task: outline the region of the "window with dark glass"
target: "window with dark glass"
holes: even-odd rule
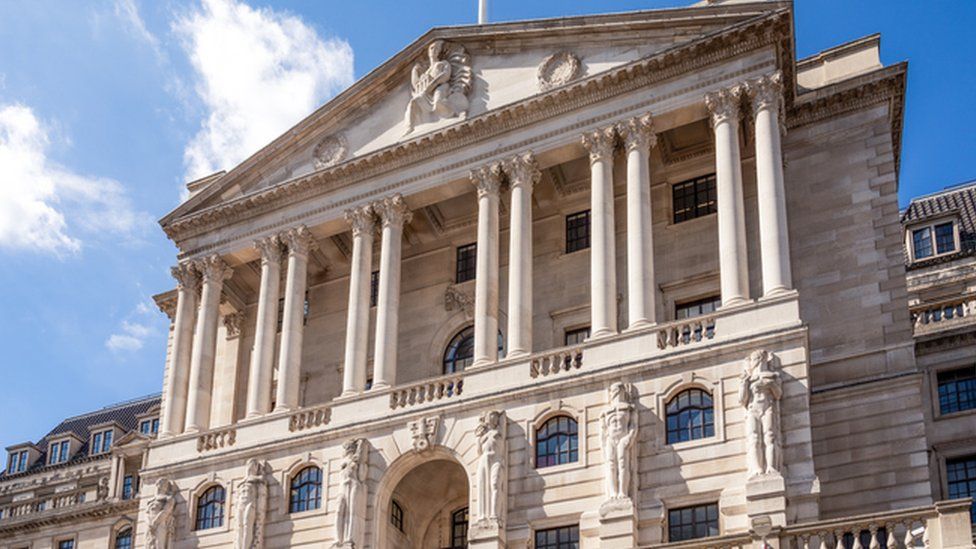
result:
[[[714,413],[711,395],[701,389],[691,388],[683,391],[670,400],[666,408],[666,433],[667,443],[671,444],[710,437],[714,436]]]
[[[469,516],[467,506],[452,513],[451,522],[451,549],[459,549],[467,547],[468,528]]]
[[[122,493],[121,495],[123,500],[127,500],[132,498],[134,490],[134,480],[132,475],[125,475],[123,480]]]
[[[117,549],[132,549],[132,531],[130,528],[126,528],[121,530],[116,534],[114,548]]]
[[[936,225],[934,227],[936,247],[936,252],[939,254],[949,253],[955,251],[955,236],[952,222],[948,222]]]
[[[474,360],[474,329],[472,325],[464,329],[454,336],[448,345],[443,358],[443,373],[446,374],[460,372],[464,370],[472,364]],[[504,341],[500,332],[498,338],[498,348],[499,356],[503,354]]]
[[[933,256],[933,250],[930,231],[928,227],[917,229],[912,232],[914,258],[917,260],[927,258]]]
[[[588,248],[590,247],[590,209],[572,214],[566,216],[566,253],[570,253]]]
[[[11,453],[9,460],[8,473],[17,473],[26,471],[27,467],[28,452],[27,450]]]
[[[319,509],[321,505],[321,496],[322,476],[321,469],[314,466],[310,466],[303,469],[292,478],[290,490],[289,512],[293,513]]]
[[[93,435],[93,441],[90,450],[90,454],[94,455],[97,454],[106,453],[111,450],[112,437],[113,433],[111,429],[106,431],[98,432]]]
[[[469,280],[473,280],[476,276],[476,258],[477,254],[476,243],[465,245],[457,248],[456,272],[455,283],[461,283]]]
[[[195,530],[202,530],[219,527],[223,526],[224,512],[225,492],[222,486],[213,486],[208,489],[197,499],[196,512]]]
[[[379,271],[374,271],[371,273],[370,286],[370,307],[376,307],[378,302],[379,278]]]
[[[145,419],[140,422],[139,430],[141,434],[148,435],[153,435],[158,433],[159,419],[157,418],[150,419]]]
[[[68,539],[66,540],[62,540],[58,542],[58,549],[74,549],[74,540],[72,539]]]
[[[69,448],[70,446],[70,442],[66,440],[59,442],[55,442],[49,446],[49,464],[55,464],[64,462],[68,460],[70,456]]]
[[[716,177],[714,173],[705,176],[678,183],[672,186],[673,222],[678,223],[711,214],[716,212]]]
[[[534,536],[535,540],[534,549],[578,549],[579,545],[579,528],[577,524],[571,526],[567,526],[544,529],[536,531]]]
[[[590,337],[590,326],[566,330],[564,336],[564,345],[573,345],[581,343]]]
[[[973,455],[954,459],[946,460],[946,468],[948,488],[948,497],[951,499],[961,499],[971,497],[976,498],[976,455]],[[971,522],[976,525],[976,501],[971,508],[970,513]]]
[[[402,507],[396,500],[391,500],[391,513],[390,517],[391,523],[396,529],[402,532],[404,531],[404,515]]]
[[[939,372],[937,375],[940,412],[944,414],[976,409],[976,365],[963,368]]]
[[[572,417],[560,415],[549,419],[536,431],[536,469],[578,461],[578,424]]]
[[[699,505],[669,510],[668,515],[668,542],[675,542],[719,535],[718,518],[718,503],[709,504]]]
[[[685,302],[679,302],[675,304],[675,319],[679,320],[691,318],[708,314],[717,310],[721,304],[721,298],[717,295]]]

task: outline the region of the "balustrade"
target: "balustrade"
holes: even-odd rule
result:
[[[207,432],[200,435],[197,440],[197,451],[201,452],[220,449],[226,447],[232,446],[236,440],[236,428],[225,428],[223,429],[218,429]]]
[[[658,336],[657,347],[662,350],[680,347],[710,339],[715,338],[715,321],[716,315],[706,315],[670,323],[659,328],[657,332]]]
[[[292,432],[304,430],[328,424],[331,419],[331,406],[320,406],[301,410],[292,414],[289,419],[289,430]]]
[[[393,390],[390,396],[390,408],[394,409],[458,396],[462,393],[464,381],[460,374],[453,374],[413,384]]]
[[[560,349],[543,354],[535,358],[530,361],[530,376],[533,378],[544,377],[566,371],[578,369],[582,366],[583,350],[578,347]]]
[[[915,333],[921,333],[949,328],[961,324],[967,324],[972,322],[972,317],[976,311],[976,299],[970,297],[946,301],[936,304],[926,304],[914,307],[911,312]]]

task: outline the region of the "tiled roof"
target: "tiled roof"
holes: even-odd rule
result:
[[[53,466],[62,466],[69,463],[85,460],[89,457],[88,449],[89,429],[93,426],[114,422],[123,430],[123,434],[136,430],[138,426],[138,417],[149,412],[160,404],[160,395],[156,394],[119,403],[94,411],[65,419],[44,436],[36,445],[40,451],[40,457],[29,467],[27,472],[22,474],[30,473],[46,466],[48,445],[49,441],[56,439],[67,433],[72,433],[84,442],[68,462],[58,464]],[[0,480],[8,475],[4,472],[0,477]]]
[[[976,180],[966,183],[950,187],[942,191],[919,197],[913,199],[901,215],[902,223],[905,227],[947,215],[956,215],[959,221],[960,249],[959,253],[916,262],[910,267],[921,267],[952,260],[961,257],[976,254]]]

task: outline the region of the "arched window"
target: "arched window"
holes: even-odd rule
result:
[[[223,526],[225,495],[225,489],[221,486],[217,485],[209,488],[198,498],[196,508],[196,515],[195,530],[202,530],[219,527]]]
[[[473,363],[474,359],[474,326],[468,326],[455,335],[449,344],[444,354],[443,361],[443,373],[446,374],[463,371]],[[504,341],[501,332],[498,337],[498,348],[499,356],[503,355]]]
[[[289,512],[293,513],[319,509],[321,505],[321,492],[322,476],[321,469],[315,466],[310,466],[304,468],[295,475],[291,481],[290,489]]]
[[[670,444],[705,438],[714,436],[714,414],[712,396],[702,389],[692,388],[683,391],[670,400],[666,408],[667,443]]]
[[[576,420],[569,416],[561,415],[549,419],[536,432],[536,469],[578,461],[578,426]]]
[[[452,542],[451,549],[459,549],[466,548],[468,544],[467,534],[468,532],[468,520],[469,522],[468,508],[465,507],[452,513],[451,522],[451,538]]]
[[[114,549],[132,549],[132,532],[131,528],[127,527],[116,532],[114,547]]]

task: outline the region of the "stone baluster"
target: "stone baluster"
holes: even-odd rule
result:
[[[508,356],[525,356],[532,353],[533,267],[532,194],[534,185],[540,178],[540,173],[534,156],[530,151],[518,156],[506,163],[505,168],[511,188],[510,240],[509,248]]]
[[[284,301],[284,309],[278,367],[279,371],[275,407],[275,411],[293,410],[299,406],[301,360],[305,313],[305,296],[307,285],[308,256],[316,246],[314,238],[306,227],[302,226],[288,230],[280,237],[288,250],[287,258],[288,264]]]
[[[471,367],[478,367],[498,361],[497,337],[498,332],[499,268],[499,195],[502,169],[500,164],[494,163],[471,172],[470,178],[477,190],[478,202],[478,215],[474,323],[474,361]]]
[[[189,378],[189,394],[187,403],[186,426],[184,430],[188,432],[198,432],[209,428],[214,371],[214,366],[220,302],[223,282],[232,275],[232,271],[218,255],[211,255],[194,263],[202,278],[201,295],[192,348]]]
[[[897,538],[895,532],[896,524],[890,522],[885,524],[885,529],[887,534],[886,545],[887,549],[896,549],[897,545]]]
[[[704,101],[710,113],[715,137],[717,206],[721,297],[723,307],[744,303],[749,299],[744,204],[741,169],[741,160],[738,127],[742,87],[736,86],[707,94]]]
[[[591,172],[591,245],[590,254],[591,276],[591,338],[598,338],[617,333],[616,268],[614,218],[613,173],[613,155],[616,139],[616,132],[613,126],[585,134],[582,138],[582,143],[589,153]]]
[[[375,221],[372,205],[364,205],[345,212],[345,218],[352,230],[353,245],[351,261],[343,373],[343,387],[342,396],[351,396],[364,390],[366,381],[366,365],[368,338],[369,306],[373,236]]]
[[[246,409],[247,418],[268,414],[271,410],[271,390],[275,341],[276,335],[282,250],[279,236],[273,235],[254,242],[255,247],[260,251],[261,273],[254,342],[250,360]]]
[[[382,223],[381,251],[376,320],[376,334],[374,343],[373,390],[395,385],[397,360],[398,316],[400,298],[402,241],[404,224],[409,222],[412,216],[401,195],[398,194],[373,204],[373,208]]]
[[[184,427],[187,404],[189,375],[194,327],[194,318],[197,307],[197,294],[199,283],[199,275],[189,263],[182,263],[171,270],[173,276],[177,281],[177,302],[175,315],[169,373],[165,390],[166,400],[164,405],[160,428],[160,437],[167,437],[181,434]]]

